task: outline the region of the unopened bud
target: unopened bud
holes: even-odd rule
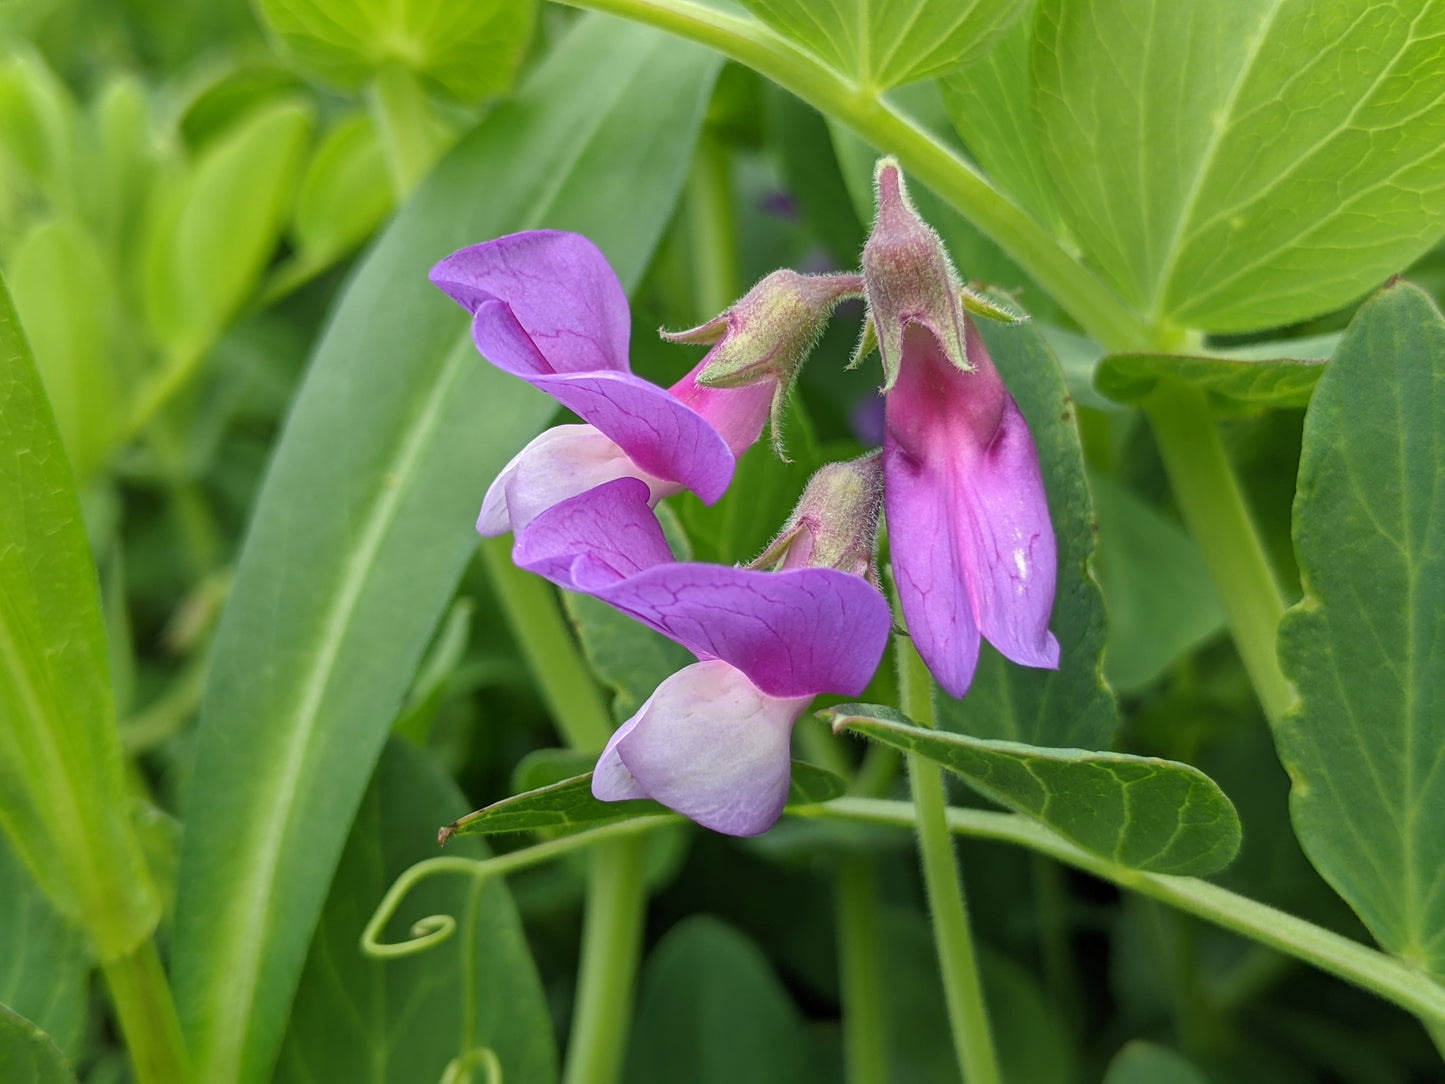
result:
[[[880,159],[875,171],[878,208],[873,228],[864,248],[862,260],[866,294],[885,373],[884,391],[891,389],[898,377],[904,331],[909,324],[918,324],[931,332],[952,364],[963,372],[973,368],[967,359],[965,324],[960,283],[938,235],[919,217],[908,197],[902,174],[894,159]]]
[[[878,586],[876,551],[883,492],[881,453],[874,452],[854,460],[827,464],[812,475],[796,507],[775,540],[753,563],[753,567],[777,570],[810,567],[829,567],[863,577]]]

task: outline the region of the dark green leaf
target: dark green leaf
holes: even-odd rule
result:
[[[803,1017],[757,945],[736,930],[710,917],[689,917],[671,929],[649,956],[642,972],[638,1007],[628,1048],[624,1078],[632,1084],[736,1084],[812,1084],[818,1080]]]
[[[1120,403],[1137,404],[1147,398],[1161,379],[1173,377],[1204,390],[1216,412],[1227,413],[1270,408],[1299,408],[1305,406],[1326,366],[1325,359],[1285,358],[1257,360],[1161,355],[1114,355],[1104,358],[1095,373],[1095,386],[1100,393]]]
[[[0,1079],[9,1084],[75,1084],[76,1079],[60,1050],[48,1036],[28,1020],[0,1003]]]
[[[976,738],[919,727],[893,709],[876,705],[846,704],[821,712],[837,730],[846,729],[942,764],[987,798],[1035,819],[1081,847],[1127,867],[1160,873],[1202,875],[1222,869],[1231,861],[1240,844],[1240,824],[1231,802],[1208,777],[1188,764],[1118,753],[1043,748],[1019,743]]]
[[[690,652],[675,642],[619,612],[605,603],[588,595],[564,593],[562,597],[565,608],[576,630],[588,662],[599,680],[614,691],[612,710],[617,722],[630,718],[665,679],[696,660]]]
[[[873,91],[938,75],[985,53],[993,42],[1021,13],[1025,0],[795,0],[742,0],[754,14],[786,36],[796,40],[834,69]]]
[[[341,300],[292,410],[250,524],[233,591],[217,635],[198,736],[183,848],[173,956],[177,998],[199,1076],[214,1084],[267,1079],[277,1053],[286,1012],[349,822],[424,647],[475,545],[472,523],[487,482],[552,413],[551,403],[477,359],[463,314],[427,282],[427,270],[453,249],[510,231],[545,226],[586,231],[607,252],[625,284],[636,282],[674,205],[718,61],[713,55],[640,27],[596,17],[581,20],[515,101],[498,108],[435,169],[378,243]]]
[[[1305,598],[1281,622],[1280,661],[1300,697],[1275,733],[1281,759],[1292,779],[1291,807],[1296,833],[1315,867],[1357,912],[1383,947],[1436,976],[1445,976],[1445,515],[1445,366],[1445,320],[1429,298],[1403,282],[1378,293],[1356,315],[1318,387],[1306,417],[1293,527]]]
[[[1167,1047],[1143,1041],[1133,1041],[1124,1046],[1110,1064],[1104,1079],[1104,1084],[1208,1084],[1209,1078],[1184,1057]]]
[[[459,819],[444,830],[444,840],[456,835],[484,835],[548,829],[576,830],[646,816],[669,814],[667,807],[648,799],[605,803],[593,797],[591,791],[592,773],[584,774],[507,798]],[[795,760],[792,764],[792,776],[787,806],[791,808],[827,801],[843,795],[846,783],[835,774],[809,763]]]
[[[423,753],[397,740],[388,745],[355,821],[314,936],[295,999],[275,1079],[283,1084],[306,1084],[319,1080],[410,1083],[437,1080],[450,1059],[475,1046],[490,1047],[500,1060],[504,1079],[544,1083],[556,1079],[556,1052],[546,1000],[504,880],[446,877],[427,880],[406,897],[407,916],[451,914],[459,924],[451,940],[426,952],[398,959],[378,960],[364,956],[358,945],[371,911],[395,879],[414,863],[436,855],[435,826],[466,808],[461,794]],[[412,918],[396,917],[380,937],[387,942],[407,941]],[[487,857],[481,841],[467,840],[452,849],[459,857]]]
[[[58,911],[88,932],[98,954],[107,959],[127,954],[152,932],[161,907],[129,823],[97,575],[85,534],[75,482],[30,351],[4,283],[0,279],[0,826]]]
[[[1313,0],[1122,0],[1112,3],[1040,0],[1031,59],[1041,143],[1069,228],[1093,262],[1148,322],[1231,332],[1275,326],[1338,308],[1428,250],[1445,227],[1445,51],[1445,9],[1435,0],[1343,0],[1323,5]]]
[[[1095,546],[1095,528],[1092,500],[1084,470],[1074,408],[1053,355],[1032,323],[1011,326],[980,320],[980,328],[996,364],[1026,418],[1037,446],[1058,546],[1057,588],[1050,626],[1061,646],[1060,667],[1056,672],[1011,664],[985,642],[973,683],[962,701],[940,694],[937,706],[941,725],[978,736],[1002,738],[1042,745],[1108,748],[1118,722],[1115,700],[1102,679],[1101,657],[1105,646],[1105,619],[1102,596],[1090,568]]]

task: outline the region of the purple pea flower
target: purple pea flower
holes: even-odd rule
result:
[[[942,687],[955,697],[964,695],[976,670],[982,635],[1011,661],[1034,667],[1057,668],[1060,647],[1048,627],[1055,591],[1056,545],[1035,445],[1026,423],[960,301],[960,285],[937,236],[914,212],[895,161],[884,159],[877,169],[878,215],[863,254],[864,277],[886,377],[884,449],[885,511],[899,601],[917,650]]]
[[[878,665],[891,628],[888,607],[880,592],[859,575],[831,567],[808,567],[826,553],[860,570],[869,566],[877,522],[877,463],[856,464],[856,472],[876,479],[871,486],[840,486],[836,468],[820,487],[837,504],[839,494],[855,494],[864,510],[839,509],[839,519],[867,535],[866,544],[827,529],[805,499],[771,552],[777,572],[674,561],[640,480],[617,479],[564,502],[537,517],[514,546],[515,562],[569,589],[592,594],[692,650],[701,660],[666,679],[636,714],[618,729],[599,758],[593,781],[593,795],[606,802],[648,796],[718,832],[750,836],[767,830],[781,814],[789,789],[791,728],[818,692],[860,695]]]

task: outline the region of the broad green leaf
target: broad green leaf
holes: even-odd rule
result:
[[[919,727],[893,709],[876,705],[846,704],[819,713],[838,730],[848,730],[935,761],[964,779],[974,790],[999,804],[1035,819],[1081,847],[1127,867],[1159,873],[1201,875],[1216,872],[1229,864],[1239,847],[1241,830],[1233,805],[1212,780],[1188,764],[1127,754],[1051,748],[973,737]]]
[[[199,728],[182,855],[173,958],[177,998],[199,1076],[215,1084],[266,1079],[276,1056],[288,1004],[351,818],[416,664],[475,545],[473,518],[488,481],[552,414],[551,403],[477,359],[464,314],[427,282],[429,267],[456,248],[515,230],[545,226],[581,230],[598,241],[627,285],[636,282],[675,203],[718,62],[711,54],[641,27],[591,16],[578,22],[515,101],[498,108],[431,174],[379,241],[338,304],[287,422],[252,519],[228,606],[218,629]]]
[[[117,300],[103,253],[83,228],[63,218],[39,224],[24,237],[12,257],[10,271],[14,302],[30,338],[35,357],[69,457],[77,476],[85,479],[104,458],[116,420],[118,381],[111,359],[114,348]]]
[[[1257,360],[1165,355],[1112,355],[1103,359],[1095,373],[1095,386],[1100,393],[1120,403],[1137,404],[1147,398],[1161,380],[1171,376],[1205,391],[1215,412],[1224,414],[1269,408],[1304,408],[1326,366],[1325,358],[1280,358]]]
[[[97,574],[85,534],[75,483],[54,418],[7,290],[0,279],[0,827],[59,912],[86,931],[101,959],[127,954],[153,931],[161,909],[128,819]]]
[[[402,959],[373,960],[360,952],[359,940],[377,902],[410,865],[436,855],[435,827],[466,807],[454,784],[419,751],[395,739],[387,747],[354,822],[302,972],[275,1078],[281,1084],[307,1084],[319,1080],[407,1084],[439,1080],[448,1060],[477,1045],[491,1048],[500,1061],[504,1079],[545,1083],[556,1079],[556,1052],[546,999],[504,880],[446,877],[427,880],[406,897],[406,916],[449,914],[459,925],[449,942]],[[400,943],[410,938],[411,917],[395,917],[381,940]],[[455,856],[485,858],[488,853],[480,841],[467,840],[450,849]]]
[[[535,0],[473,0],[467,4],[441,0],[412,0],[359,4],[349,0],[260,0],[259,8],[270,27],[300,64],[326,80],[347,89],[357,89],[390,64],[399,64],[438,83],[463,101],[477,101],[509,90],[531,34],[537,7]]]
[[[1043,158],[1032,111],[1029,56],[1034,21],[1030,12],[1013,24],[985,56],[944,76],[939,82],[948,114],[964,143],[995,184],[1043,224],[1058,232],[1061,226],[1054,186]]]
[[[0,900],[4,900],[4,921],[0,923],[0,1001],[46,1033],[72,1059],[78,1052],[85,1028],[92,962],[82,933],[59,916],[23,865],[14,854],[4,836],[0,834]]]
[[[642,969],[638,1004],[630,1038],[623,1078],[633,1084],[735,1084],[813,1084],[820,1081],[803,1017],[758,946],[740,932],[709,916],[694,916],[674,925],[652,951]]]
[[[219,137],[224,137],[250,114],[286,100],[293,100],[306,93],[306,84],[295,71],[270,58],[215,71],[211,79],[196,89],[178,121],[178,130],[187,148],[194,153],[200,152]]]
[[[1209,1078],[1183,1056],[1169,1048],[1145,1041],[1133,1041],[1124,1046],[1110,1063],[1104,1078],[1104,1084],[1208,1084]]]
[[[617,722],[630,718],[665,679],[696,660],[687,649],[591,596],[564,592],[561,600],[576,630],[587,660],[600,682],[613,690],[612,712]]]
[[[1330,310],[1348,302],[1429,249],[1445,227],[1445,52],[1445,5],[1436,0],[1342,0],[1324,5],[1312,0],[1040,0],[1031,58],[1042,147],[1066,221],[1090,259],[1147,321],[1226,332],[1271,327]]]
[[[938,75],[983,54],[1021,13],[1027,0],[776,0],[742,0],[745,5],[762,20],[816,54],[822,61],[866,88],[876,91]]]
[[[588,773],[507,798],[459,819],[443,830],[443,840],[456,835],[484,835],[548,829],[577,830],[644,816],[668,814],[667,808],[650,799],[604,802],[593,797],[591,791],[592,773]],[[787,806],[792,808],[824,802],[839,797],[845,792],[846,784],[839,776],[809,763],[794,760]]]
[[[271,257],[290,206],[312,125],[312,110],[294,101],[283,101],[250,114],[232,130],[209,145],[184,182],[171,192],[168,205],[158,213],[147,257],[145,282],[147,309],[156,336],[178,354],[202,348],[235,314]]]
[[[106,84],[92,104],[89,116],[91,140],[89,161],[93,164],[81,181],[88,182],[86,206],[95,224],[96,235],[110,253],[116,267],[130,267],[144,217],[143,212],[157,155],[146,87],[137,77],[117,74]]]
[[[1445,977],[1445,516],[1445,396],[1440,392],[1445,363],[1445,318],[1425,294],[1402,282],[1380,292],[1358,311],[1318,387],[1306,417],[1292,528],[1305,598],[1284,616],[1279,643],[1281,663],[1300,698],[1275,732],[1280,756],[1293,781],[1290,805],[1296,832],[1311,862],[1358,914],[1383,947],[1438,977]]]
[[[75,1084],[76,1079],[64,1056],[56,1045],[46,1034],[27,1019],[0,1004],[0,1079],[9,1084]]]
[[[63,82],[49,68],[37,52],[7,42],[8,57],[0,66],[0,155],[14,163],[57,208],[74,213],[78,211],[76,167],[78,150],[76,106]]]
[[[370,115],[360,111],[334,126],[322,139],[302,179],[295,212],[294,232],[305,259],[326,261],[337,257],[364,240],[392,209],[393,194],[381,141]]]
[[[1154,680],[1174,661],[1224,627],[1224,611],[1196,542],[1174,522],[1108,475],[1092,474],[1090,479],[1100,531],[1095,561],[1109,616],[1105,672],[1115,689],[1134,690]]]
[[[985,320],[978,323],[995,363],[1024,414],[1037,446],[1058,547],[1057,588],[1050,627],[1060,643],[1060,668],[1055,671],[1029,668],[1010,663],[985,642],[968,696],[959,701],[940,693],[937,706],[941,725],[981,737],[994,737],[1042,745],[1107,749],[1119,721],[1113,696],[1102,679],[1101,658],[1105,645],[1105,619],[1102,595],[1090,567],[1096,543],[1092,500],[1085,474],[1074,409],[1053,355],[1032,323],[1008,326]]]

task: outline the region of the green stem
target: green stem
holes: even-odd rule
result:
[[[1131,891],[1153,898],[1357,985],[1399,1005],[1445,1036],[1445,986],[1393,957],[1277,909],[1196,878],[1147,873],[1121,865],[1077,847],[1044,826],[1020,815],[951,807],[946,813],[951,832],[1027,847]],[[912,828],[917,816],[907,802],[841,797],[799,813],[805,816],[817,816]]]
[[[1096,339],[1115,349],[1147,349],[1151,342],[1139,319],[1109,288],[1073,258],[1046,229],[996,189],[963,157],[882,99],[877,88],[860,84],[829,67],[753,18],[734,16],[689,0],[562,0],[574,6],[604,11],[648,24],[705,45],[757,71],[822,112],[837,118],[871,143],[895,154],[908,172],[961,210],[979,229],[1003,247],[1020,266]]]
[[[552,717],[569,744],[581,751],[601,751],[613,731],[611,717],[591,673],[582,658],[562,611],[554,588],[540,578],[515,567],[510,560],[510,541],[504,538],[484,539],[480,548],[490,579]]]
[[[1198,542],[1223,603],[1231,632],[1267,719],[1276,724],[1294,699],[1292,687],[1280,669],[1275,648],[1278,626],[1286,605],[1201,390],[1168,378],[1162,381],[1144,405],[1178,504],[1189,531]]]
[[[404,199],[416,186],[445,151],[449,138],[430,104],[425,90],[415,74],[403,64],[391,63],[382,68],[371,87],[370,101],[378,126],[398,199]]]
[[[888,1063],[882,971],[878,940],[879,923],[875,874],[871,858],[854,854],[840,860],[836,889],[838,940],[842,1003],[844,1058],[847,1084],[887,1084]]]
[[[738,296],[739,273],[730,159],[726,145],[715,135],[705,131],[699,140],[688,184],[687,208],[692,256],[695,301],[699,323],[709,320],[726,310]]]
[[[916,817],[915,825],[953,1040],[964,1084],[999,1084],[1000,1079],[959,868],[947,822],[947,808],[942,771],[933,761],[911,754],[907,759]],[[933,686],[931,678],[910,639],[897,637],[902,712],[922,725],[934,726]]]
[[[141,1084],[185,1084],[188,1078],[187,1056],[171,991],[153,940],[148,938],[130,954],[104,963],[102,967],[137,1081]]]
[[[1441,1056],[1445,1060],[1445,1024],[1437,1021],[1425,1021],[1425,1027]]]
[[[1062,869],[1057,863],[1034,854],[1032,867],[1036,909],[1040,926],[1040,940],[1044,977],[1053,1004],[1070,1030],[1077,1034],[1081,1032],[1084,1021],[1080,996],[1080,986],[1071,945],[1067,887]]]
[[[643,874],[646,855],[644,839],[623,839],[600,846],[593,854],[583,933],[577,1000],[568,1046],[563,1084],[613,1084],[620,1076],[632,1009],[634,980],[639,956],[646,902],[646,887]]]

